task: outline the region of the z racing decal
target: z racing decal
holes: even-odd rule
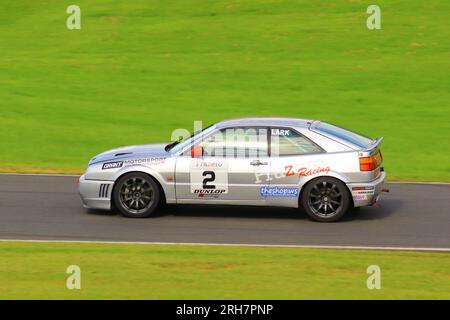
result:
[[[296,169],[291,165],[287,165],[289,166],[285,166],[284,176],[288,177],[297,175],[300,177],[306,177],[314,175],[321,173],[328,174],[330,170],[330,166],[322,167],[318,166],[320,167],[313,168],[303,167]]]

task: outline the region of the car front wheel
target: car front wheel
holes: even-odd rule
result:
[[[132,218],[144,218],[152,215],[156,211],[160,201],[160,191],[158,186],[154,180],[149,176],[143,173],[131,173],[125,175],[118,180],[115,187],[113,196],[115,205],[122,215]]]
[[[337,179],[329,177],[321,177],[309,182],[302,191],[301,202],[304,209],[310,218],[316,221],[325,222],[331,222],[339,220],[348,210],[350,206],[350,196],[347,188],[342,182]]]

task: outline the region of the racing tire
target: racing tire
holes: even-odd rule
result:
[[[320,222],[336,222],[344,216],[351,206],[351,199],[347,188],[345,184],[339,180],[331,177],[320,177],[309,182],[302,191],[301,198],[301,203],[303,208],[307,214],[312,220]]]
[[[120,178],[115,185],[113,196],[115,206],[123,216],[131,218],[145,218],[155,214],[160,203],[161,197],[161,192],[157,184],[152,177],[143,173],[134,172],[125,175]]]

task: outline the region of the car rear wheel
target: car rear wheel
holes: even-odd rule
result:
[[[132,218],[143,218],[154,214],[160,202],[160,191],[158,186],[154,180],[148,175],[141,173],[131,173],[125,175],[118,180],[114,189],[114,203],[122,215]]]
[[[350,197],[347,187],[340,180],[330,177],[321,177],[309,182],[302,191],[301,202],[304,209],[310,218],[316,221],[325,222],[331,222],[339,220],[348,210],[350,206]]]

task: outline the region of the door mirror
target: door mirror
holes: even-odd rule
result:
[[[202,147],[197,145],[198,146],[193,146],[191,149],[191,157],[194,158],[199,158],[203,156],[203,149]]]

